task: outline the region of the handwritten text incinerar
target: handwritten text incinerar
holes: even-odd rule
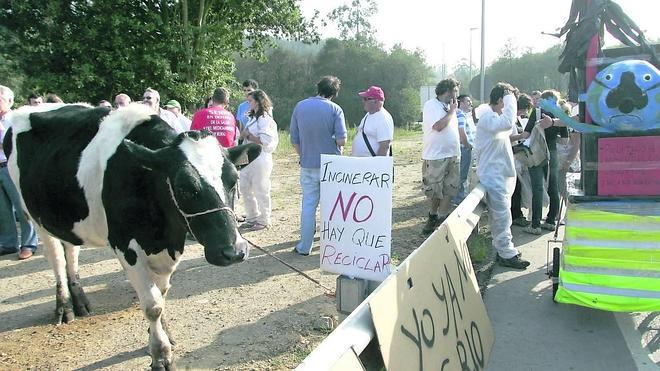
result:
[[[370,186],[374,186],[380,188],[391,188],[391,175],[388,173],[358,172],[351,172],[333,171],[329,166],[333,161],[322,163],[322,175],[320,181],[323,182],[331,182],[343,184],[357,185],[362,184]]]

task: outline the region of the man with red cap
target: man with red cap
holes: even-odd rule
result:
[[[380,156],[387,156],[390,152],[390,147],[394,132],[394,125],[392,117],[388,111],[383,107],[384,103],[384,92],[379,86],[371,86],[365,91],[357,93],[362,99],[364,109],[366,113],[358,128],[353,142],[351,155],[359,157]]]

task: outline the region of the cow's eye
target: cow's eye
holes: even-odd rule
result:
[[[606,76],[604,77],[606,81],[611,81],[613,77],[612,74],[606,74],[608,75],[604,75]]]
[[[644,74],[643,76],[643,80],[646,81],[650,81],[652,77],[651,74]]]

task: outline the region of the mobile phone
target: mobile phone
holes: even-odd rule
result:
[[[537,122],[542,119],[541,112],[541,108],[535,108],[536,118]]]

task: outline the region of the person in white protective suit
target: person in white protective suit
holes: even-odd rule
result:
[[[512,219],[510,208],[511,204],[511,197],[514,191],[516,174],[512,149],[509,137],[516,119],[517,103],[513,87],[506,83],[498,83],[490,93],[490,106],[491,110],[484,113],[479,117],[476,133],[475,146],[478,158],[477,165],[477,173],[479,180],[486,190],[486,197],[489,213],[489,219],[494,248],[497,250],[497,261],[500,265],[525,270],[530,263],[522,258],[518,251],[513,245],[511,229]]]
[[[273,165],[272,155],[278,144],[278,136],[277,125],[272,116],[272,102],[263,90],[255,90],[246,97],[249,104],[249,120],[241,132],[240,136],[244,141],[262,145],[262,151],[258,158],[241,170],[240,175],[240,191],[243,197],[246,216],[246,224],[242,227],[248,231],[260,230],[266,228],[270,225],[271,209],[271,176]]]

